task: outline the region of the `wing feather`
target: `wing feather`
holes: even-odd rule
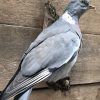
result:
[[[35,76],[33,76],[30,78],[22,76],[20,72],[19,73],[13,81],[3,93],[3,95],[1,99],[0,100],[4,100],[16,95],[20,94],[20,93],[24,92],[29,89],[36,84],[42,81],[47,78],[52,74],[48,69],[45,69],[43,70]],[[22,77],[19,77],[20,76]]]

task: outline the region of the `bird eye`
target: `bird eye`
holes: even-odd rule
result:
[[[81,0],[81,3],[86,4],[84,5],[89,6],[89,2],[85,0]]]

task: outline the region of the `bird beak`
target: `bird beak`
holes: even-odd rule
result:
[[[90,9],[95,9],[95,7],[90,5],[89,8]]]

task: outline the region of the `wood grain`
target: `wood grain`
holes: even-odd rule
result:
[[[91,6],[92,4],[95,8],[95,10],[90,10],[82,16],[80,23],[81,28],[84,33],[93,34],[99,34],[100,36],[100,1],[98,0],[91,0]]]
[[[89,86],[80,86],[71,88],[71,90],[67,92],[66,91],[66,96],[62,93],[59,91],[48,90],[40,91],[34,91],[31,96],[30,99],[31,100],[40,100],[41,97],[41,100],[100,100],[100,94],[99,96],[100,92],[100,86],[99,85],[91,86],[87,85]]]
[[[42,27],[43,23],[44,11],[44,2],[49,0],[0,0],[0,24],[7,24],[23,26],[30,27],[38,27],[38,28]],[[96,8],[96,10],[93,10],[89,11],[81,18],[80,23],[81,28],[84,33],[95,34],[100,34],[100,24],[99,26],[100,20],[100,4],[99,0],[92,0],[91,4],[95,6]],[[60,15],[64,14],[63,13],[63,10],[66,8],[66,4],[67,6],[69,0],[53,0],[52,3],[56,8],[57,9],[57,13]]]
[[[82,83],[86,83],[90,82],[88,83],[99,81],[100,83],[100,59],[99,61],[100,57],[100,44],[99,46],[100,42],[100,35],[92,35],[86,34],[88,35],[83,35],[83,46],[80,52],[78,60],[74,68],[73,68],[71,76],[72,84]]]
[[[0,0],[0,24],[16,25],[30,27],[40,27],[38,28],[42,27],[43,21],[43,9],[44,3],[43,5],[43,0]]]
[[[0,90],[2,90],[5,86],[16,70],[20,61],[21,57],[25,51],[28,47],[29,45],[34,39],[41,30],[42,29],[30,28],[25,28],[6,26],[1,26],[0,24]]]

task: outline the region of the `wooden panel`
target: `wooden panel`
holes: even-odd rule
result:
[[[1,26],[0,24],[0,90],[2,90],[5,86],[8,81],[14,73],[17,68],[22,55],[26,49],[26,47],[27,49],[29,45],[34,39],[41,30],[42,29],[29,28],[15,27],[5,26]]]
[[[34,27],[40,27],[38,28],[42,27],[43,17],[43,7],[44,3],[43,5],[43,0],[0,0],[0,24],[10,24],[23,26]]]
[[[65,94],[67,95],[65,97],[64,94],[59,91],[48,90],[40,91],[34,91],[31,96],[30,100],[40,100],[41,97],[41,100],[100,100],[100,86],[98,85],[94,85],[96,86],[80,86],[71,88],[71,90]]]
[[[80,24],[81,28],[84,33],[95,34],[100,34],[100,1],[98,0],[90,0],[92,1],[91,4],[92,5],[95,7],[95,10],[91,10],[89,11],[85,14],[84,15],[81,19]]]
[[[99,46],[100,42],[100,35],[83,35],[83,47],[79,55],[78,61],[72,71],[71,78],[72,82],[70,83],[75,84],[80,83],[84,83],[91,82],[89,83],[99,81],[100,83],[100,44]]]
[[[43,23],[44,11],[43,11],[44,9],[43,4],[44,6],[44,1],[49,1],[47,0],[0,0],[0,23],[3,24],[11,24],[24,26],[33,27],[42,27]],[[100,20],[100,4],[99,0],[92,0],[92,1],[91,5],[92,3],[96,8],[96,10],[93,10],[89,11],[81,18],[80,23],[81,28],[84,33],[99,34],[100,30],[99,26]],[[56,0],[52,1],[52,4],[56,7],[58,14],[60,14],[61,15],[64,9],[68,3],[68,0]]]

